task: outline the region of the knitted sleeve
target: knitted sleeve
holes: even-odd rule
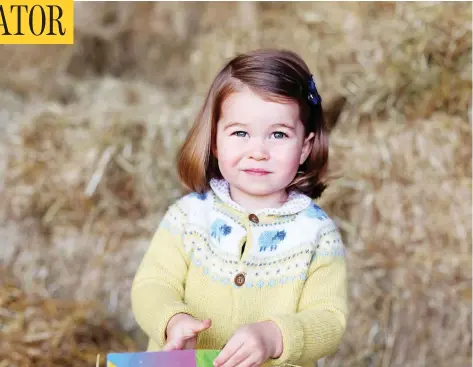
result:
[[[316,252],[309,269],[308,276],[303,287],[297,313],[290,315],[282,315],[269,318],[280,327],[283,339],[283,353],[276,359],[272,359],[266,364],[270,366],[279,366],[288,363],[295,365],[301,365],[334,354],[337,350],[345,331],[348,313],[347,276],[343,245],[340,234],[334,223],[330,220],[329,225],[321,229],[316,246]]]
[[[165,330],[171,317],[178,313],[186,313],[192,315],[191,311],[183,301],[184,287],[189,261],[182,242],[183,227],[186,217],[178,205],[174,204],[168,209],[152,239],[149,248],[145,254],[133,280],[131,294],[131,304],[133,313],[137,323],[148,336],[162,348],[166,340]]]

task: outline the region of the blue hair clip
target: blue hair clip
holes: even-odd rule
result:
[[[308,100],[312,105],[316,106],[322,103],[322,99],[318,92],[312,75],[310,75],[308,82]]]

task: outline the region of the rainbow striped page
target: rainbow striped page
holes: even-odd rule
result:
[[[109,353],[107,356],[107,367],[213,367],[214,360],[220,351],[218,350],[176,350],[178,351],[160,352],[147,352],[125,353]]]

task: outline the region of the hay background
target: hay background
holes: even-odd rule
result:
[[[0,366],[91,366],[97,353],[124,350],[143,349],[143,339],[130,314],[129,290],[132,277],[166,206],[181,194],[176,178],[174,157],[215,73],[226,58],[255,47],[275,46],[292,48],[306,59],[320,86],[329,113],[332,168],[342,174],[319,202],[343,229],[350,270],[351,319],[340,353],[324,361],[326,366],[471,366],[471,173],[471,3],[463,3],[139,3],[78,3],[76,7],[76,42],[74,46],[0,46],[0,257],[1,263],[0,314]]]

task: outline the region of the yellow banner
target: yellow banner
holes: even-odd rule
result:
[[[0,0],[0,44],[73,44],[74,38],[74,0]]]

